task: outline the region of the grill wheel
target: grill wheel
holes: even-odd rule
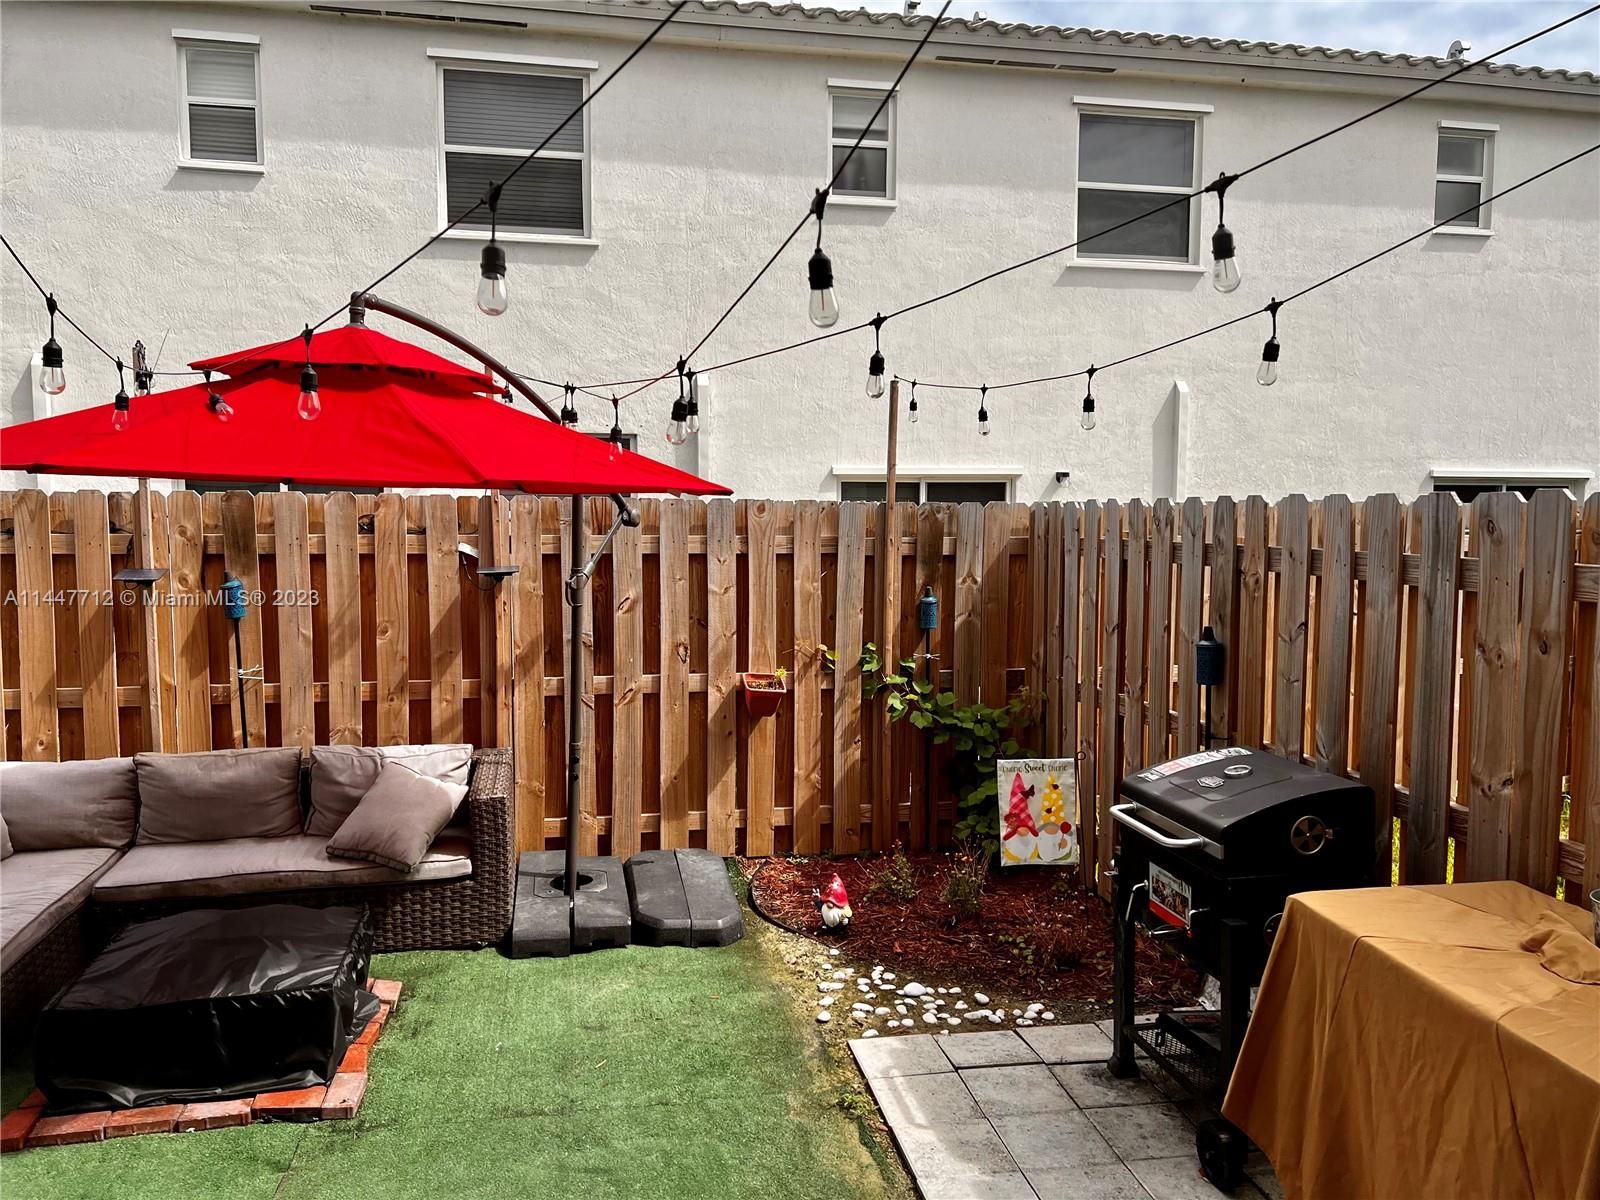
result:
[[[1225,1193],[1231,1193],[1243,1183],[1247,1148],[1243,1134],[1226,1119],[1217,1118],[1204,1121],[1198,1125],[1196,1134],[1197,1152],[1202,1174],[1214,1187]]]
[[[1299,819],[1290,830],[1290,843],[1300,855],[1309,856],[1315,854],[1324,846],[1331,836],[1331,832],[1322,819],[1314,815],[1307,815]]]

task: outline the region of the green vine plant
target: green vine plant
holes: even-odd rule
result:
[[[903,658],[889,671],[874,643],[865,643],[859,659],[865,697],[882,697],[891,720],[905,720],[930,738],[935,746],[949,746],[953,752],[944,765],[947,784],[957,798],[957,819],[954,831],[956,839],[979,848],[986,857],[993,857],[999,850],[996,759],[1034,756],[1014,734],[1031,721],[1037,708],[1034,698],[1024,690],[1002,707],[980,703],[962,704],[954,692],[937,690],[932,682],[918,677],[916,657]],[[823,670],[835,671],[838,652],[822,645]]]

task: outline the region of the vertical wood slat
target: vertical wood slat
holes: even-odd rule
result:
[[[438,494],[425,497],[427,598],[431,686],[430,699],[431,741],[449,743],[464,740],[462,641],[461,637],[459,540],[457,512],[454,496]]]
[[[1400,655],[1402,574],[1401,561],[1405,524],[1401,506],[1393,495],[1370,496],[1363,504],[1362,543],[1367,559],[1367,577],[1361,589],[1362,661],[1361,720],[1359,778],[1374,792],[1374,884],[1388,885],[1393,867],[1393,813],[1395,789],[1395,743],[1398,731],[1398,689]]]
[[[514,747],[514,687],[511,676],[514,639],[512,616],[514,589],[506,579],[498,582],[477,577],[477,589],[480,596],[479,619],[480,731],[483,746]],[[478,500],[477,509],[479,569],[513,565],[510,547],[510,503],[508,497],[491,492]],[[330,525],[329,568],[331,576],[333,548]]]
[[[1062,697],[1058,754],[1076,759],[1079,749],[1079,676],[1080,531],[1081,509],[1076,502],[1062,504],[1060,557],[1062,577],[1061,654],[1058,665],[1062,681]],[[1089,809],[1074,772],[1074,790],[1075,820],[1080,832],[1080,853],[1085,864],[1096,851],[1092,822],[1085,819]]]
[[[661,632],[660,641],[659,753],[660,757],[660,844],[665,847],[687,847],[690,781],[688,740],[690,639],[689,628],[689,528],[688,501],[664,498],[659,505],[660,550],[659,555]]]
[[[106,494],[97,490],[81,490],[72,497],[77,595],[75,601],[78,633],[84,755],[89,758],[113,757],[119,753],[119,725],[116,690],[116,661],[114,640],[112,574],[108,543],[109,523]],[[133,594],[136,604],[146,598],[135,589],[119,589]]]
[[[515,752],[517,843],[519,850],[539,850],[545,846],[546,774],[545,636],[541,501],[537,497],[517,496],[511,501],[511,557],[519,569],[511,581],[514,591],[514,644],[512,650],[512,673],[516,707],[514,726]],[[383,596],[382,559],[384,552],[385,511],[380,500],[378,520],[379,598]],[[380,729],[382,725],[385,687],[380,678]],[[380,639],[380,673],[383,665],[383,643]],[[380,632],[385,619],[380,608]]]
[[[1260,495],[1250,495],[1241,505],[1242,549],[1238,581],[1238,650],[1232,661],[1236,664],[1234,702],[1236,709],[1235,744],[1255,749],[1263,746],[1266,687],[1267,585],[1267,543],[1268,507]]]
[[[1145,627],[1147,615],[1147,568],[1149,528],[1149,514],[1143,500],[1133,499],[1126,510],[1127,544],[1125,603],[1122,633],[1124,646],[1123,687],[1126,703],[1122,726],[1123,752],[1121,774],[1130,774],[1143,765],[1146,745],[1143,718],[1147,695],[1145,684]]]
[[[747,554],[747,670],[771,674],[777,667],[776,630],[776,515],[774,502],[763,500],[746,501]],[[747,726],[747,796],[746,852],[754,856],[771,854],[774,845],[772,819],[776,781],[776,717],[753,718]]]
[[[1213,634],[1224,648],[1224,682],[1220,688],[1214,689],[1212,718],[1214,735],[1231,742],[1233,737],[1234,697],[1237,691],[1237,613],[1238,571],[1236,563],[1237,547],[1237,508],[1232,497],[1221,496],[1212,503],[1212,535],[1213,563],[1210,576],[1209,621]]]
[[[1099,588],[1102,571],[1101,508],[1097,501],[1088,501],[1084,507],[1082,524],[1079,662],[1080,692],[1076,785],[1080,817],[1080,831],[1086,835],[1081,844],[1081,867],[1084,886],[1092,888],[1096,885],[1095,870],[1100,839],[1113,840],[1113,830],[1096,828],[1100,694],[1099,632],[1100,624]]]
[[[903,648],[899,644],[901,565],[901,527],[905,508],[893,502],[893,495],[878,508],[878,538],[875,558],[878,653],[885,673],[896,673]],[[875,726],[875,757],[869,789],[872,813],[872,847],[881,853],[899,842],[897,807],[904,790],[904,780],[897,780],[895,757],[896,730],[885,697],[875,698],[868,708]]]
[[[1103,592],[1100,604],[1100,708],[1101,716],[1096,801],[1097,826],[1101,833],[1096,846],[1099,891],[1102,897],[1109,898],[1111,883],[1110,870],[1113,842],[1110,808],[1115,801],[1115,792],[1121,760],[1118,742],[1119,720],[1117,698],[1119,693],[1122,652],[1120,637],[1122,614],[1122,518],[1120,505],[1112,499],[1103,505]]]
[[[736,827],[737,791],[737,719],[740,700],[737,670],[737,557],[734,501],[715,497],[707,503],[707,645],[708,649],[707,740],[707,847],[720,854],[731,855],[738,851]],[[815,806],[810,815],[816,819]]]
[[[1347,496],[1333,494],[1322,501],[1322,572],[1319,580],[1316,667],[1315,736],[1314,762],[1319,769],[1343,775],[1348,769],[1352,610],[1354,572],[1353,513]]]
[[[611,545],[612,597],[612,714],[610,855],[626,857],[640,850],[642,833],[643,691],[642,680],[644,585],[640,530],[635,526],[620,525]],[[712,827],[708,822],[708,847],[720,845],[722,831],[718,829],[714,843]],[[713,777],[708,774],[708,811]]]
[[[984,705],[994,708],[1005,708],[1008,698],[1006,677],[1008,620],[1009,546],[1013,510],[1009,504],[991,503],[983,507],[983,519],[981,637],[981,667],[979,697]]]
[[[1204,594],[1205,506],[1200,497],[1189,497],[1182,506],[1182,541],[1179,566],[1176,649],[1178,686],[1178,730],[1176,749],[1180,755],[1194,751],[1200,744],[1199,692],[1196,680],[1196,646],[1200,637]]]
[[[1274,670],[1273,750],[1296,763],[1303,752],[1308,634],[1309,544],[1309,506],[1304,496],[1296,494],[1285,497],[1276,507],[1282,566],[1278,575]]]
[[[169,542],[169,588],[176,601],[171,614],[175,668],[174,698],[178,736],[172,747],[177,752],[195,752],[212,749],[209,635],[206,604],[201,601],[205,590],[203,520],[200,494],[180,489],[167,497],[170,527]]]
[[[1434,493],[1418,499],[1412,507],[1420,519],[1420,585],[1417,590],[1417,636],[1410,698],[1413,717],[1413,740],[1405,874],[1407,883],[1445,883],[1447,862],[1447,820],[1451,781],[1451,755],[1456,641],[1455,630],[1460,533],[1459,506],[1452,493]]]
[[[258,558],[255,497],[247,491],[228,491],[220,500],[225,569],[240,581],[250,599],[243,619],[229,630],[229,638],[238,637],[246,673],[255,673],[244,684],[244,700],[251,746],[265,746],[265,700],[260,671],[263,661],[262,612],[254,598],[261,590]],[[232,645],[228,649],[230,680],[230,721],[234,746],[242,745],[237,704],[240,684]]]
[[[957,509],[953,630],[954,640],[954,690],[961,705],[976,703],[980,694],[983,647],[982,604],[984,506],[974,503],[964,503]]]
[[[19,721],[21,756],[24,760],[51,761],[59,759],[60,747],[57,701],[56,651],[53,607],[47,602],[55,587],[51,553],[49,499],[43,492],[28,490],[17,495],[13,519],[17,597],[18,645],[18,672],[21,708]]]
[[[1572,719],[1573,748],[1571,777],[1572,799],[1571,835],[1585,845],[1584,875],[1577,895],[1573,895],[1575,879],[1566,880],[1567,900],[1586,905],[1588,896],[1600,888],[1600,601],[1580,605],[1574,640],[1574,697]],[[1590,495],[1583,507],[1576,559],[1583,564],[1600,565],[1600,492]]]
[[[362,592],[359,548],[359,523],[354,497],[346,492],[327,495],[324,507],[327,651],[328,671],[328,739],[329,744],[362,745],[364,741],[361,696],[362,666]]]
[[[144,750],[160,753],[168,748],[167,733],[177,722],[171,697],[163,694],[161,685],[163,676],[162,651],[164,643],[170,650],[170,613],[163,607],[143,603],[136,618],[145,670],[143,702]],[[134,497],[132,558],[134,567],[151,570],[168,557],[168,550],[157,546],[167,538],[167,528],[156,522],[153,497],[147,480],[141,480]],[[146,596],[162,591],[165,586],[157,582]],[[163,626],[168,626],[164,637]]]
[[[1063,537],[1063,509],[1058,501],[1045,506],[1046,537],[1042,552],[1043,570],[1045,574],[1046,617],[1043,666],[1044,724],[1043,749],[1047,757],[1060,757],[1063,752],[1061,741],[1061,708],[1065,692],[1060,664],[1063,658],[1063,558],[1061,546]],[[1039,570],[1039,561],[1030,563],[1030,569]]]
[[[860,662],[863,640],[862,620],[864,607],[866,503],[850,502],[840,504],[836,562],[836,654],[834,678],[833,765],[833,852],[854,853],[860,849],[860,813],[862,786],[862,676]]]
[[[305,493],[284,492],[273,495],[277,595],[268,599],[275,604],[278,629],[280,744],[299,746],[304,753],[316,742],[312,685],[314,676],[312,651],[311,582],[308,511]]]
[[[820,548],[820,507],[818,502],[803,500],[796,503],[794,523],[793,564],[794,612],[794,659],[793,690],[795,763],[793,847],[798,854],[816,854],[822,850],[823,740],[821,683],[822,587]]]
[[[940,594],[943,590],[945,514],[949,509],[927,503],[918,510],[917,521],[916,587],[919,598],[930,587],[943,609],[948,609],[949,597]],[[915,769],[916,785],[912,788],[911,811],[912,848],[936,849],[939,843],[937,803],[938,789],[932,777],[931,747],[919,745],[918,763]],[[919,647],[918,675],[925,678],[939,669],[943,644],[941,628],[923,632]],[[796,623],[798,643],[799,618],[797,613]],[[799,543],[799,531],[797,526],[797,554]]]
[[[1146,690],[1149,713],[1145,759],[1149,763],[1159,763],[1170,757],[1169,708],[1171,693],[1171,594],[1174,517],[1170,501],[1162,497],[1154,502],[1150,524],[1151,544],[1148,595],[1149,612],[1146,639],[1147,651]]]
[[[1028,586],[1029,639],[1027,645],[1025,688],[1035,704],[1041,704],[1047,696],[1047,663],[1051,633],[1049,577],[1049,542],[1051,518],[1051,507],[1043,502],[1029,506],[1029,550],[1026,562]]]
[[[403,497],[392,492],[379,497],[374,519],[374,546],[376,674],[377,691],[376,714],[379,745],[394,745],[410,743],[409,682],[409,580],[407,539],[408,521]]]
[[[1506,878],[1510,863],[1511,819],[1516,746],[1520,647],[1517,635],[1521,556],[1526,503],[1514,491],[1479,494],[1470,507],[1473,548],[1481,566],[1473,644],[1462,649],[1473,658],[1469,749],[1468,836],[1465,855],[1457,851],[1456,879],[1493,880]]]
[[[161,721],[161,746],[168,751],[176,750],[180,744],[178,691],[174,607],[171,602],[171,540],[173,527],[169,513],[169,496],[151,491],[152,535],[149,542],[151,563],[161,574],[149,589],[148,600],[157,609],[154,613],[155,646],[159,692],[157,699]]]
[[[1562,804],[1563,699],[1566,695],[1573,580],[1573,503],[1568,495],[1560,489],[1540,489],[1529,503],[1522,595],[1522,620],[1520,731],[1514,785],[1511,876],[1542,892],[1554,894],[1557,875],[1557,853]]]

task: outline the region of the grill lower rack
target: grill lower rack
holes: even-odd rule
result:
[[[1220,1010],[1163,1011],[1152,1021],[1142,1019],[1133,1024],[1132,1033],[1134,1041],[1192,1096],[1221,1098],[1217,1093],[1221,1070]]]

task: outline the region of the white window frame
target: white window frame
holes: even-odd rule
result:
[[[1498,125],[1442,120],[1438,122],[1434,147],[1434,164],[1433,183],[1446,182],[1477,184],[1479,188],[1480,204],[1477,215],[1477,226],[1443,225],[1433,232],[1458,236],[1489,236],[1493,234],[1491,205],[1482,201],[1493,193],[1492,182],[1494,154]],[[1475,138],[1483,142],[1483,171],[1481,176],[1451,174],[1440,172],[1437,166],[1438,138],[1446,137]],[[1438,220],[1436,186],[1434,186],[1433,219]]]
[[[1005,503],[1014,500],[1017,481],[1024,472],[1020,467],[966,469],[959,467],[925,467],[896,472],[897,486],[916,483],[918,490],[918,504],[926,503],[927,484],[932,483],[999,483],[1005,486]],[[886,474],[882,468],[857,468],[838,466],[831,471],[836,480],[835,499],[842,499],[843,485],[849,483],[869,483],[886,484]]]
[[[1077,141],[1074,146],[1074,241],[1078,239],[1079,207],[1078,196],[1084,190],[1171,194],[1179,196],[1200,190],[1203,173],[1203,117],[1215,109],[1210,105],[1080,96],[1073,97],[1077,115]],[[1166,185],[1122,184],[1086,181],[1078,174],[1084,115],[1137,116],[1188,122],[1193,126],[1192,178],[1188,186]],[[1069,266],[1096,269],[1126,269],[1189,272],[1202,272],[1207,269],[1200,263],[1200,205],[1190,204],[1187,258],[1182,260],[1150,257],[1103,257],[1075,248]]]
[[[838,97],[879,100],[889,93],[889,102],[885,109],[887,120],[887,137],[884,142],[869,137],[862,140],[862,148],[885,149],[886,155],[885,196],[842,193],[836,189],[830,193],[829,203],[845,206],[870,207],[896,207],[898,202],[897,189],[897,156],[896,152],[899,93],[888,84],[869,81],[830,78],[828,82],[827,131],[827,155],[824,178],[831,178],[834,172],[833,153],[838,146],[848,149],[855,144],[853,138],[839,138],[834,135],[833,102]]]
[[[177,51],[179,127],[180,135],[178,167],[188,169],[241,172],[251,174],[264,174],[266,169],[264,133],[260,38],[256,35],[175,29],[173,35]],[[191,152],[189,107],[195,103],[223,107],[253,108],[255,113],[255,139],[257,154],[255,161],[195,158]],[[234,99],[190,96],[187,75],[187,51],[190,47],[250,53],[255,73],[255,99],[253,104]]]
[[[438,143],[438,216],[440,228],[449,222],[448,207],[447,154],[452,152],[506,157],[508,169],[527,154],[533,147],[520,148],[453,145],[445,142],[445,72],[452,70],[577,78],[582,82],[581,102],[589,99],[592,73],[599,68],[597,62],[505,54],[470,54],[465,52],[430,49],[427,54],[436,61],[436,127]],[[592,126],[590,109],[583,109],[583,148],[581,152],[545,149],[537,158],[582,161],[582,203],[583,227],[579,234],[554,230],[541,232],[499,228],[495,236],[499,242],[552,243],[571,245],[597,245],[593,235],[592,200]],[[457,229],[447,231],[444,237],[488,242],[489,230]]]

